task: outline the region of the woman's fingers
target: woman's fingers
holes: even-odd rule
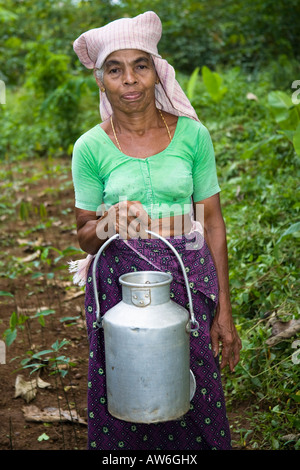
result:
[[[240,359],[240,351],[242,346],[241,343],[240,339],[237,335],[233,334],[230,342],[225,342],[225,340],[222,344],[222,355],[221,364],[220,366],[222,370],[226,365],[228,365],[231,371],[234,372],[235,367],[238,363]]]
[[[214,320],[211,330],[211,343],[214,356],[217,356],[220,352],[221,356],[221,360],[220,367],[222,369],[228,365],[231,371],[234,372],[234,369],[240,359],[240,351],[242,347],[242,344],[232,320],[233,319],[228,317],[226,320],[221,321],[220,317]]]
[[[149,224],[151,224],[151,220],[148,214],[144,209],[142,205],[139,201],[122,201],[115,206],[116,213],[116,220],[115,224],[116,228],[116,232],[119,233],[121,238],[127,239],[140,237],[143,238],[148,238],[148,234],[144,231],[149,227]]]

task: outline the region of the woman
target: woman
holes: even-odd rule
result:
[[[80,246],[88,253],[85,306],[90,347],[88,402],[89,428],[88,432],[89,448],[105,450],[122,449],[141,450],[230,449],[230,434],[226,413],[219,369],[229,365],[232,372],[239,359],[240,342],[233,323],[229,295],[226,239],[224,223],[221,212],[213,148],[208,131],[200,122],[189,101],[175,79],[174,69],[158,55],[157,47],[161,34],[161,21],[155,13],[147,12],[134,18],[121,19],[83,34],[74,42],[74,49],[82,63],[88,68],[93,69],[100,91],[100,110],[102,122],[79,138],[74,147],[72,168],[75,192],[78,235]],[[188,301],[183,276],[173,253],[162,240],[149,236],[148,229],[168,239],[180,254],[184,263],[192,290],[194,309],[199,328],[191,337],[191,368],[196,378],[197,386],[190,410],[182,419],[158,424],[135,424],[118,420],[108,413],[106,403],[103,332],[95,322],[95,302],[92,281],[93,257],[105,241],[117,232],[120,237],[111,242],[100,257],[96,271],[101,314],[103,314],[122,299],[118,279],[121,274],[136,270],[155,270],[170,271],[174,279],[171,285],[171,297],[185,307]],[[219,368],[218,359],[220,341],[222,345],[222,360]],[[204,239],[198,229],[204,221]],[[205,220],[201,217],[204,207]]]

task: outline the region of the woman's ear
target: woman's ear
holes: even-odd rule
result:
[[[99,76],[99,72],[98,70],[94,70],[94,76],[96,80],[96,82],[98,86],[100,89],[100,91],[104,93],[105,92],[105,88],[102,81]]]

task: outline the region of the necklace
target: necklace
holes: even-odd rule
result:
[[[122,152],[121,146],[118,140],[115,130],[112,118],[112,116],[111,115],[110,120],[111,126],[113,131],[114,137],[116,141],[118,147],[121,152]],[[162,113],[160,109],[158,109],[158,110],[163,121],[167,130],[170,141],[170,143],[172,139],[170,131],[168,126]]]

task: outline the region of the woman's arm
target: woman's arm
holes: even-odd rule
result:
[[[96,232],[98,223],[104,227],[104,217],[99,218],[95,212],[76,208],[75,212],[77,227],[77,231],[78,241],[81,248],[85,252],[93,255],[96,254],[105,240],[100,240],[97,236]]]
[[[225,223],[222,215],[219,194],[217,194],[200,202],[195,203],[195,216],[202,224],[203,221],[197,217],[197,213],[202,213],[199,209],[199,205],[203,204],[204,207],[204,236],[214,261],[217,272],[219,287],[219,301],[211,330],[211,335],[212,347],[215,355],[219,354],[219,344],[222,343],[222,353],[221,368],[223,368],[228,364],[232,372],[238,362],[240,357],[241,342],[233,322],[230,298],[228,267],[228,258]]]

